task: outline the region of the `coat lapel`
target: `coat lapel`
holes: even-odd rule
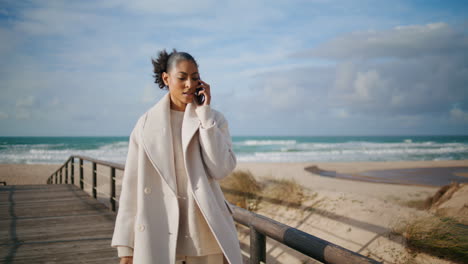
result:
[[[144,125],[142,134],[143,140],[142,140],[144,148],[148,156],[154,167],[158,170],[162,177],[175,194],[177,193],[175,174],[174,153],[173,148],[171,122],[170,124],[170,94],[169,92],[154,105],[149,111]],[[187,155],[187,148],[194,134],[195,134],[201,123],[195,111],[196,106],[194,102],[187,104],[184,114],[182,125],[182,142],[183,154],[186,161]]]

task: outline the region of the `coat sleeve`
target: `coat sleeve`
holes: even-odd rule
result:
[[[118,257],[133,256],[133,249],[129,247],[123,246],[119,246],[117,247],[118,253]]]
[[[124,246],[133,249],[134,245],[134,227],[137,204],[137,190],[138,160],[139,146],[137,138],[138,126],[135,126],[130,135],[127,157],[123,174],[121,192],[119,200],[119,206],[114,229],[111,246],[114,247]]]
[[[196,111],[202,124],[199,130],[199,134],[202,156],[207,170],[210,176],[218,181],[229,175],[233,171],[237,164],[237,159],[232,149],[232,140],[230,135],[228,123],[222,113],[218,112],[216,117],[214,112],[209,105],[204,105],[196,109]]]

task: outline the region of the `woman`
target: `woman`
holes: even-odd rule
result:
[[[210,85],[200,79],[197,62],[190,54],[174,50],[171,54],[161,50],[158,58],[153,61],[155,81],[161,89],[169,89],[168,93],[139,118],[130,136],[129,147],[123,178],[118,212],[111,247],[117,247],[121,263],[129,263],[168,264],[177,263],[195,264],[199,263],[212,264],[238,264],[242,263],[239,241],[229,205],[225,200],[218,181],[230,174],[234,170],[237,161],[232,149],[232,144],[227,121],[222,113],[210,107],[211,100]],[[196,88],[204,88],[199,92],[205,96],[204,102],[199,105],[194,94]]]

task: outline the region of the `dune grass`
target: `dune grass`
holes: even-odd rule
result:
[[[468,226],[460,223],[450,218],[443,218],[431,215],[431,216],[422,217],[415,219],[410,222],[401,222],[394,230],[394,232],[403,235],[406,239],[408,248],[416,252],[423,252],[431,255],[461,263],[468,263]]]
[[[262,192],[263,198],[268,198],[268,200],[274,203],[285,205],[286,207],[293,206],[301,206],[304,199],[304,192],[303,187],[299,184],[293,179],[276,179],[270,178],[264,182],[264,186]]]
[[[238,206],[252,211],[256,211],[260,202],[268,202],[276,204],[280,204],[288,207],[291,206],[300,206],[304,199],[304,191],[302,186],[292,179],[276,179],[269,177],[262,178],[261,181],[257,181],[256,179],[249,170],[236,170],[224,179],[220,181],[220,183],[226,198],[229,202]]]
[[[238,206],[248,210],[255,211],[259,202],[258,196],[260,195],[261,191],[261,185],[257,181],[250,171],[236,170],[219,182],[223,190],[226,199],[231,203]]]

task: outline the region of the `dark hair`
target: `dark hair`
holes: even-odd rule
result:
[[[174,47],[173,50],[169,55],[165,49],[159,52],[157,59],[152,59],[153,69],[154,74],[153,76],[155,79],[155,83],[159,85],[160,89],[169,88],[165,84],[162,78],[162,73],[171,71],[180,61],[185,60],[193,61],[198,68],[198,65],[196,61],[189,53],[183,52],[178,52]]]

